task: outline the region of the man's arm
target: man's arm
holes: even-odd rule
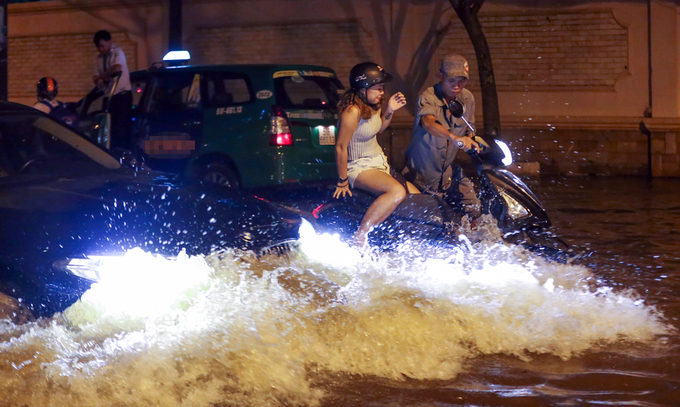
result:
[[[438,121],[434,115],[430,114],[421,116],[420,121],[421,126],[431,135],[451,140],[455,143],[458,143],[459,147],[466,151],[474,148],[474,143],[470,137],[459,137],[455,135],[448,130]]]
[[[114,48],[111,52],[111,57],[110,62],[112,65],[105,71],[101,73],[95,74],[94,79],[95,84],[100,86],[100,82],[104,82],[108,83],[113,77],[122,73],[123,69],[122,65],[127,63],[123,51],[118,48]],[[97,64],[96,66],[96,71],[98,72]],[[98,63],[99,61],[95,62]]]
[[[397,94],[392,95],[388,101],[386,109],[382,116],[382,124],[380,129],[377,133],[382,133],[389,125],[395,111],[406,105],[406,101],[405,96],[400,92],[395,93]]]
[[[111,64],[110,68],[108,69],[106,73],[108,76],[110,78],[122,73],[123,69],[123,65],[127,65],[126,58],[123,50],[118,47],[114,47],[111,51],[112,53],[110,62]]]
[[[98,78],[106,82],[110,81],[111,78],[114,77],[122,72],[122,68],[120,64],[117,64],[112,66],[107,70],[101,74]]]

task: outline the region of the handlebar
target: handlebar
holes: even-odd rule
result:
[[[489,162],[494,164],[492,165],[510,165],[502,162],[507,159],[511,162],[510,152],[507,148],[504,143],[502,143],[507,151],[502,151],[502,147],[498,146],[498,141],[495,140],[491,145],[484,140],[484,138],[475,135],[473,139],[478,145],[480,149],[479,154],[476,149],[472,149],[467,152],[470,156],[480,162]],[[474,127],[468,122],[464,116],[466,110],[464,104],[455,99],[448,103],[449,110],[454,117],[462,119],[471,131],[475,132]],[[458,140],[457,144],[458,148],[464,148],[464,143]],[[478,155],[483,152],[484,158],[483,158]]]
[[[475,135],[472,139],[474,143],[476,143],[479,148],[480,152],[484,152],[489,146],[483,138]],[[464,147],[464,143],[461,141],[457,141],[456,143],[457,147],[461,149]],[[474,151],[477,149],[473,149],[468,151],[468,154],[470,151]]]
[[[462,119],[464,122],[473,133],[477,130],[470,124],[464,116],[466,110],[464,105],[460,102],[455,99],[449,103],[448,107],[452,115],[457,118]],[[464,143],[458,140],[457,144],[458,148],[464,148]],[[479,146],[480,143],[475,140]]]

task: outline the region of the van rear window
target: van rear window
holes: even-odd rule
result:
[[[212,73],[205,75],[207,98],[207,102],[209,106],[228,106],[249,103],[252,99],[252,93],[247,76],[242,74],[224,73]]]
[[[339,99],[339,94],[343,87],[341,83],[334,77],[308,76],[293,75],[275,77],[274,82],[276,99],[276,103],[284,109],[325,109],[336,110]]]

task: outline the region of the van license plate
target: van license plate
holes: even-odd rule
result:
[[[335,126],[318,126],[319,140],[319,145],[335,145]]]

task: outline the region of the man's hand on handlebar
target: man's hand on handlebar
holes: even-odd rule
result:
[[[472,137],[462,136],[464,137],[453,136],[454,143],[455,142],[459,148],[467,152],[473,149],[476,153],[481,151],[479,144],[473,141]]]

